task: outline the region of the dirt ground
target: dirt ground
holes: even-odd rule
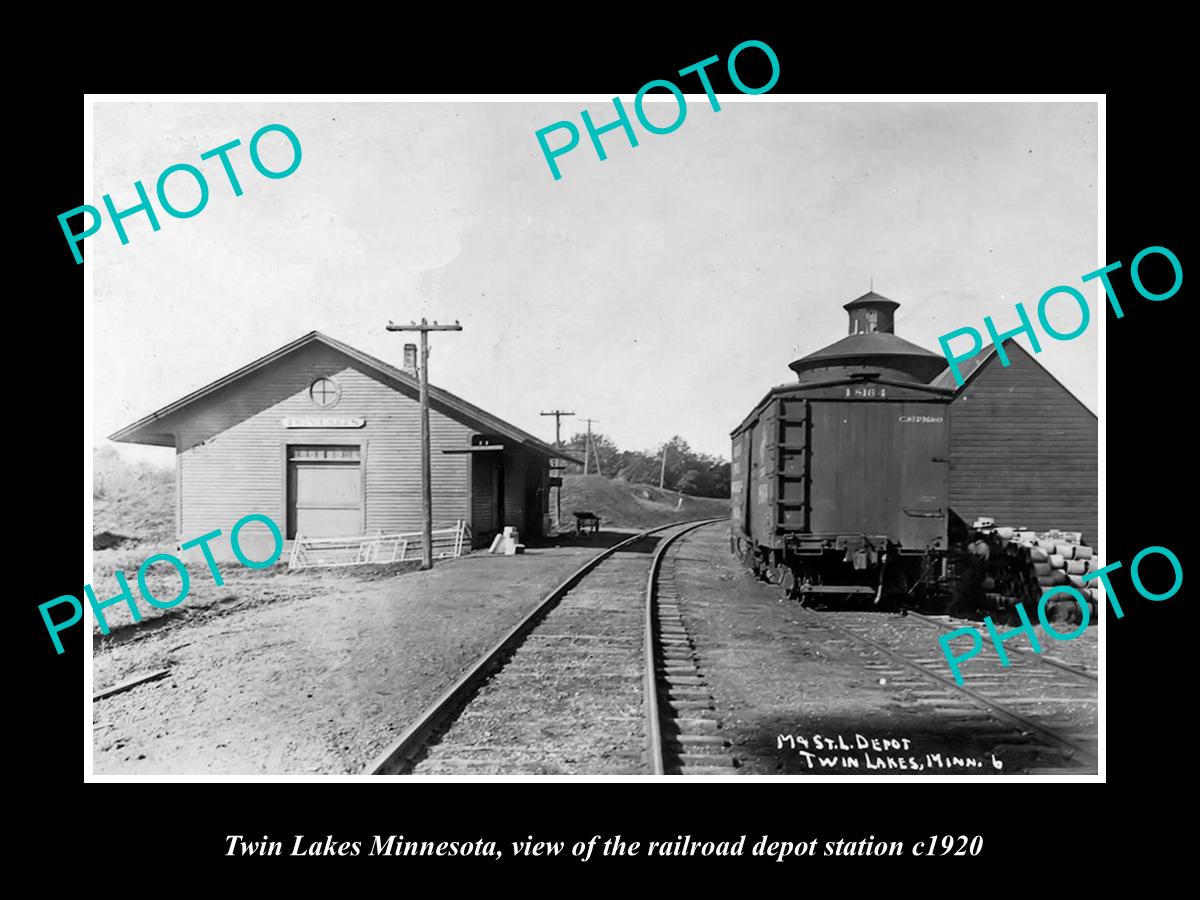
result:
[[[478,553],[438,564],[429,572],[323,571],[255,573],[231,567],[224,588],[200,585],[172,614],[121,629],[110,639],[96,640],[93,659],[94,691],[154,669],[170,668],[170,676],[94,702],[94,773],[138,776],[235,775],[360,772],[415,716],[557,584],[614,537],[602,535],[598,541],[535,549],[514,558]]]
[[[864,667],[864,657],[856,644],[813,626],[792,601],[780,602],[782,591],[753,579],[728,552],[727,524],[705,527],[683,539],[675,553],[674,582],[680,594],[684,618],[693,637],[717,710],[722,735],[728,739],[744,774],[907,775],[910,771],[853,769],[841,762],[847,755],[865,763],[860,739],[908,742],[871,756],[917,759],[923,774],[1014,774],[1054,763],[1033,746],[999,745],[1012,732],[967,700],[956,706],[933,702],[933,694],[945,693],[913,679],[914,687]],[[935,628],[881,612],[877,628],[905,631],[914,657],[935,660],[940,655]],[[1086,634],[1070,642],[1041,641],[1062,661],[1095,671],[1098,630],[1091,627]],[[819,755],[838,758],[837,764],[816,773],[799,749],[813,750],[817,737],[831,740],[833,749]],[[1050,681],[1029,687],[1021,674],[1003,674],[1002,685],[1010,695],[1024,689],[1047,692],[1056,674],[1048,667],[1039,667]],[[981,760],[988,768],[979,770],[960,767],[929,769],[925,754]],[[989,756],[994,749],[1005,768],[996,771]]]

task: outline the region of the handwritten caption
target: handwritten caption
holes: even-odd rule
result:
[[[1002,770],[1005,764],[993,754],[988,754],[990,761],[976,757],[919,751],[909,738],[871,738],[855,732],[850,738],[840,733],[832,736],[825,735],[781,734],[777,736],[777,750],[795,751],[811,770],[923,771],[932,770]]]

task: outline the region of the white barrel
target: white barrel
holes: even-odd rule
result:
[[[1086,545],[1076,545],[1074,558],[1078,559],[1089,560],[1093,558],[1094,553],[1091,547]]]
[[[995,530],[997,534],[1001,539],[1010,540],[1014,537],[1014,529],[1010,527],[1000,527]]]
[[[1055,553],[1061,556],[1065,559],[1072,559],[1074,556],[1075,545],[1060,541],[1055,544]]]
[[[1080,575],[1068,573],[1068,581],[1071,586],[1081,590],[1085,588],[1085,583]]]
[[[1069,575],[1082,575],[1091,569],[1089,560],[1074,559],[1066,561],[1066,570]]]
[[[1049,557],[1049,564],[1054,569],[1065,569],[1065,559],[1061,554],[1053,553]]]
[[[1052,580],[1055,585],[1064,585],[1068,583],[1068,575],[1063,569],[1055,569],[1052,573]]]
[[[1030,547],[1030,557],[1032,561],[1036,563],[1043,562],[1047,562],[1049,558],[1049,554],[1042,547]]]
[[[1034,562],[1034,568],[1035,574],[1040,577],[1043,576],[1049,576],[1052,570],[1052,566],[1050,562]]]
[[[1052,576],[1048,574],[1044,575],[1040,574],[1036,576],[1039,586],[1046,587],[1054,586],[1055,583]]]

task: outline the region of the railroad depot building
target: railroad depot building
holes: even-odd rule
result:
[[[211,545],[217,558],[232,559],[228,538],[232,525],[247,514],[264,514],[276,522],[287,539],[419,532],[422,526],[420,411],[415,348],[405,347],[406,369],[396,368],[315,330],[110,435],[113,441],[172,447],[176,453],[176,535],[182,543],[220,528],[222,537]],[[487,546],[503,526],[515,526],[523,537],[543,535],[550,483],[549,460],[564,455],[552,446],[448,392],[429,385],[433,528],[451,527],[460,519],[470,524],[473,547]],[[252,559],[270,556],[272,540],[264,525],[246,526],[238,542]]]

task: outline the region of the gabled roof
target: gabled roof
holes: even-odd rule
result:
[[[986,362],[995,355],[995,347],[990,345],[987,350],[982,350],[968,360],[958,362],[958,368],[963,380],[962,387],[966,387]],[[957,392],[961,389],[949,365],[930,384],[952,389]]]
[[[959,370],[963,377],[963,384],[959,386],[949,366],[930,382],[931,386],[953,389],[957,395],[965,390],[996,356],[996,347],[990,344],[986,350],[982,350],[970,359],[959,363]],[[1012,339],[1003,342],[1009,358],[1019,355],[1039,368],[1059,386],[1069,396],[1094,417],[1099,417],[1091,410],[1031,354]]]
[[[269,366],[298,350],[312,344],[322,344],[342,353],[383,378],[419,392],[419,381],[415,376],[317,331],[312,331],[296,340],[201,388],[108,436],[111,441],[135,443],[161,443],[150,438],[162,431],[157,426],[166,418],[180,412],[194,402],[235,383],[246,376]],[[498,434],[548,456],[578,463],[582,462],[519,428],[496,417],[445,390],[429,384],[430,401],[442,405],[473,424],[481,426],[480,430]]]

